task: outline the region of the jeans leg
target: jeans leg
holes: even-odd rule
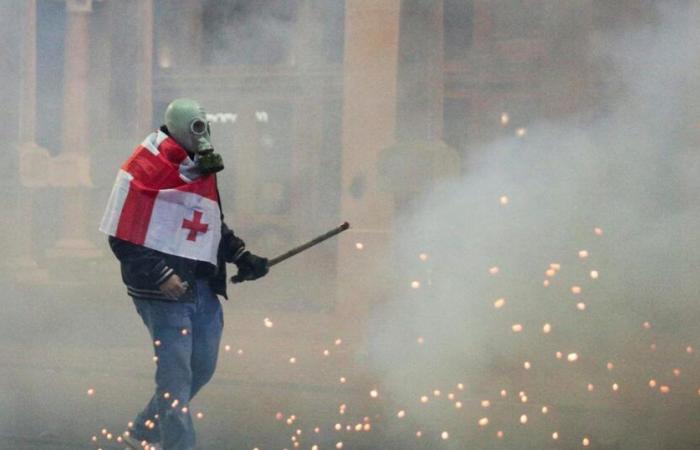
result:
[[[193,343],[191,363],[192,371],[191,397],[195,396],[198,391],[210,380],[215,372],[223,327],[223,314],[220,300],[211,290],[206,280],[197,280],[197,308],[192,318],[193,332]]]
[[[192,353],[193,329],[191,317],[194,307],[190,304],[168,303],[134,299],[138,310],[154,341],[159,341],[159,345],[155,347],[157,358],[155,404],[158,415],[157,425],[160,432],[160,441],[164,450],[189,450],[194,448],[195,436],[191,416],[188,408],[191,395],[192,378],[191,359]],[[148,414],[152,406],[150,402],[144,413]]]

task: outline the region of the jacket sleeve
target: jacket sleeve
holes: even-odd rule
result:
[[[174,274],[174,270],[167,266],[166,262],[162,255],[151,249],[126,241],[110,236],[108,241],[113,252],[120,262],[124,271],[129,274],[129,278],[157,286],[161,284]]]
[[[245,244],[243,240],[236,236],[232,230],[222,221],[221,236],[221,242],[220,247],[225,261],[231,263],[235,263],[245,251]]]

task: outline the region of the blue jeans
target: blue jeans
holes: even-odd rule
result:
[[[133,437],[153,443],[160,442],[164,450],[192,450],[195,445],[195,434],[188,403],[211,378],[215,370],[223,326],[223,314],[219,299],[211,290],[206,280],[198,279],[194,285],[194,303],[157,301],[133,298],[136,309],[148,329],[153,342],[157,365],[155,377],[156,391],[143,411],[138,414],[130,431]]]

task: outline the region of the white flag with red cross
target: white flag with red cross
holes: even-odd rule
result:
[[[221,234],[221,218],[215,174],[199,175],[193,161],[177,142],[162,131],[151,134],[122,166],[119,171],[99,229],[109,235],[171,255],[217,264],[217,252]]]

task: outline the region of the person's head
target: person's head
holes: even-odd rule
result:
[[[196,101],[185,98],[180,98],[172,101],[168,106],[165,113],[165,124],[171,136],[184,148],[188,151],[194,154],[201,154],[213,151],[213,147],[210,142],[210,128],[206,118],[206,114],[203,108]]]
[[[208,173],[217,172],[223,169],[223,163],[220,155],[214,153],[214,149],[211,143],[210,126],[204,110],[197,101],[186,98],[180,98],[172,101],[168,106],[165,113],[165,124],[172,138],[185,149],[194,155],[195,160],[202,171]]]

